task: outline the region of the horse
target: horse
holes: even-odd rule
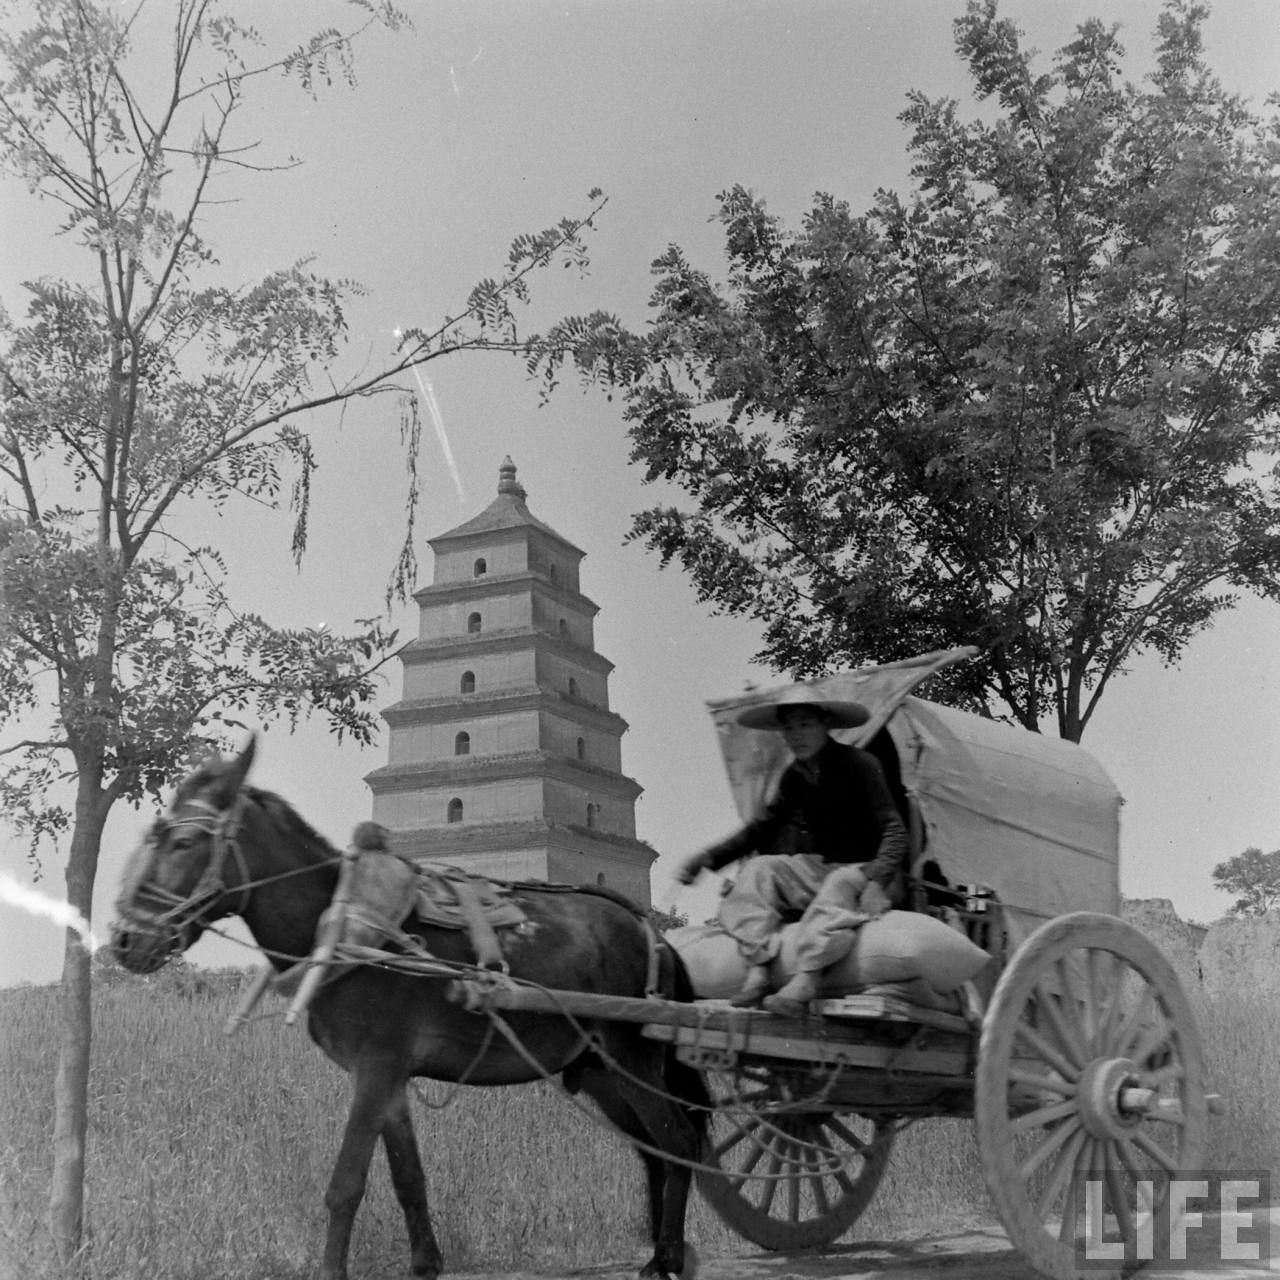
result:
[[[495,1036],[488,1016],[463,1009],[448,997],[449,979],[361,964],[318,990],[307,1010],[310,1036],[327,1056],[352,1076],[352,1099],[338,1156],[324,1199],[328,1215],[320,1280],[347,1280],[350,1238],[379,1136],[408,1231],[413,1276],[436,1280],[442,1268],[407,1091],[412,1077],[492,1087],[559,1075],[569,1090],[590,1096],[611,1123],[636,1144],[645,1169],[653,1256],[638,1274],[656,1280],[682,1274],[687,1263],[684,1232],[691,1168],[703,1152],[709,1097],[700,1073],[679,1061],[669,1047],[643,1037],[638,1024],[512,1012],[506,1022],[516,1037]],[[113,954],[132,972],[151,972],[191,946],[212,921],[238,914],[278,972],[311,955],[318,923],[335,893],[342,855],[278,796],[245,783],[255,747],[252,738],[242,752],[228,761],[215,753],[186,777],[126,867],[112,935]],[[563,990],[641,997],[652,981],[655,937],[638,909],[621,897],[588,888],[557,892],[523,883],[510,892],[528,918],[520,927],[499,930],[511,977]],[[411,922],[405,925],[433,957],[474,975],[475,963],[466,932]],[[665,994],[690,1000],[689,982],[674,951],[659,943]]]

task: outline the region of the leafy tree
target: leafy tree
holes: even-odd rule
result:
[[[104,824],[113,805],[158,796],[198,743],[222,740],[242,715],[293,720],[319,709],[340,736],[368,739],[374,722],[366,703],[394,638],[374,619],[347,635],[285,627],[234,609],[217,549],[185,546],[179,536],[192,509],[242,496],[293,509],[293,556],[305,551],[316,411],[387,391],[400,395],[407,486],[404,548],[389,577],[388,600],[411,584],[418,425],[416,401],[396,379],[416,366],[459,349],[521,350],[514,309],[527,297],[530,273],[554,260],[583,261],[585,218],[517,239],[501,276],[481,282],[451,319],[401,333],[395,347],[344,379],[340,358],[346,339],[345,304],[358,287],[325,279],[301,261],[243,287],[227,285],[208,234],[216,185],[269,171],[239,131],[240,109],[263,73],[280,72],[309,92],[335,81],[353,82],[353,41],[368,26],[400,30],[405,20],[383,0],[353,0],[364,25],[353,31],[324,30],[282,57],[262,53],[258,36],[208,0],[175,0],[156,11],[75,0],[34,0],[0,36],[0,166],[38,195],[84,270],[76,278],[29,281],[23,321],[0,312],[0,722],[10,727],[0,752],[0,800],[8,822],[36,841],[69,833],[67,901],[88,920]],[[90,963],[76,936],[69,933],[64,964],[51,1217],[58,1253],[67,1261],[80,1250],[90,1031]],[[169,41],[167,57],[135,53],[135,37]]]
[[[1155,71],[1139,87],[1123,80],[1117,30],[1089,20],[1043,70],[992,0],[972,0],[953,30],[984,112],[967,121],[955,102],[911,93],[906,111],[914,188],[906,197],[882,189],[865,215],[822,193],[797,229],[786,229],[756,195],[737,187],[718,198],[729,276],[719,285],[674,245],[656,262],[652,325],[637,335],[604,311],[563,321],[530,361],[553,388],[567,366],[622,396],[634,462],[687,497],[637,514],[631,535],[683,569],[713,609],[760,620],[767,664],[800,676],[974,642],[983,655],[940,676],[940,696],[984,714],[1002,714],[1033,730],[1051,716],[1061,737],[1079,740],[1110,681],[1147,650],[1168,663],[1243,590],[1277,595],[1280,525],[1275,462],[1280,343],[1280,125],[1253,113],[1209,73],[1202,46],[1203,5],[1169,0],[1158,18]]]
[[[1229,913],[1240,916],[1263,915],[1280,905],[1280,850],[1265,854],[1257,847],[1250,847],[1242,853],[1220,863],[1212,869],[1214,887],[1225,892],[1239,895]]]

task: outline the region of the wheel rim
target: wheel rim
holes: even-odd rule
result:
[[[804,1110],[804,1101],[789,1099],[784,1089],[762,1077],[729,1082],[723,1077],[712,1084],[717,1103],[704,1162],[722,1172],[699,1172],[697,1185],[718,1215],[748,1240],[767,1249],[804,1249],[831,1243],[849,1229],[871,1199],[887,1165],[893,1130],[865,1117]]]
[[[1189,1005],[1171,966],[1152,944],[1118,919],[1082,913],[1050,922],[1027,942],[1001,977],[984,1026],[974,1102],[985,1178],[1012,1241],[1047,1276],[1105,1275],[1106,1248],[1124,1241],[1125,1263],[1132,1262],[1148,1215],[1166,1200],[1171,1179],[1201,1166],[1207,1130],[1202,1054]]]

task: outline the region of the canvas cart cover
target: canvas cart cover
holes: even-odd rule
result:
[[[812,681],[809,687],[834,699],[862,702],[873,713],[867,726],[835,733],[840,740],[863,744],[885,727],[896,749],[905,789],[917,805],[925,833],[924,857],[935,859],[952,884],[984,886],[996,892],[1016,942],[1045,919],[1077,910],[1118,913],[1119,792],[1101,767],[1081,746],[909,696],[918,683],[945,666],[973,655],[974,649],[955,649]],[[772,701],[788,684],[710,704],[737,809],[745,822],[768,795],[789,758],[780,734],[740,727],[735,718],[745,707]]]

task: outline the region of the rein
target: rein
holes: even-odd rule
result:
[[[321,869],[341,861],[341,856],[287,871],[253,879],[238,838],[244,812],[249,800],[241,790],[229,808],[221,810],[203,800],[191,800],[187,806],[202,812],[164,822],[166,835],[187,827],[210,837],[211,853],[208,864],[192,892],[186,898],[180,898],[148,880],[150,865],[133,893],[135,899],[144,892],[162,902],[167,900],[172,904],[160,913],[142,918],[136,909],[126,909],[123,913],[134,927],[142,926],[158,932],[174,930],[197,920],[214,904],[233,892],[239,897],[229,913],[243,916],[249,905],[253,889]],[[234,865],[236,882],[233,887],[227,883],[226,868],[229,861]],[[158,840],[153,834],[148,841],[154,846]]]

